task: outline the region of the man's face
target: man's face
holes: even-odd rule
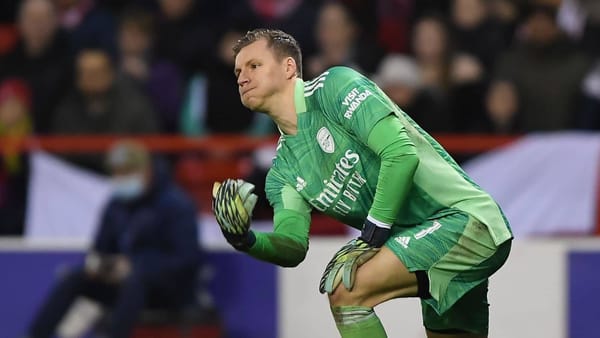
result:
[[[560,36],[560,31],[555,21],[552,17],[547,14],[543,13],[535,13],[529,18],[527,22],[526,27],[528,34],[529,41],[534,44],[538,46],[545,46],[550,44],[556,40]]]
[[[286,59],[277,60],[272,49],[267,46],[267,40],[261,39],[241,49],[235,59],[235,73],[242,104],[246,107],[253,111],[266,112],[268,109],[270,100],[284,85],[289,76],[286,72]]]
[[[134,25],[130,24],[125,24],[121,26],[118,37],[119,41],[119,47],[122,54],[129,55],[139,55],[144,53],[150,48],[151,44],[151,36],[140,28]]]
[[[148,168],[111,168],[111,180],[113,191],[113,195],[118,198],[124,200],[133,200],[138,198],[146,192],[148,188],[150,180],[150,173]]]
[[[14,126],[21,121],[25,119],[28,113],[27,107],[20,100],[15,97],[11,97],[0,104],[0,125],[2,125],[6,128],[9,129]]]
[[[340,4],[330,4],[325,6],[324,6],[319,15],[317,27],[317,39],[321,48],[326,52],[330,51],[332,49],[345,48],[351,44],[355,34],[355,29],[353,24],[345,10]]]
[[[462,28],[468,29],[477,27],[485,18],[487,14],[485,5],[482,0],[454,0],[452,10],[452,14],[453,20],[455,24]]]
[[[33,0],[25,3],[22,8],[19,17],[19,28],[24,40],[28,46],[38,49],[44,48],[46,46],[50,43],[58,26],[57,18],[50,2],[42,0]]]
[[[113,70],[109,59],[107,55],[101,52],[95,51],[85,51],[80,54],[77,61],[78,86],[84,95],[91,96],[103,95],[109,90],[113,83]]]
[[[194,2],[190,0],[160,0],[159,2],[161,9],[165,16],[171,19],[176,19],[182,17],[188,13],[189,13]]]

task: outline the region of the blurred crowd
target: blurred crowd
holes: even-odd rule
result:
[[[369,76],[403,109],[429,132],[509,134],[570,129],[600,129],[600,2],[594,0],[337,0],[22,0],[0,3],[0,135],[6,142],[0,166],[0,233],[17,233],[22,230],[22,217],[26,195],[27,161],[9,141],[30,135],[103,134],[153,134],[162,133],[200,136],[218,133],[241,133],[251,135],[265,135],[277,133],[274,124],[263,115],[250,112],[240,104],[234,76],[231,46],[247,30],[258,27],[280,28],[296,37],[303,49],[304,79],[311,79],[332,65],[349,65]],[[93,158],[80,158],[74,162],[101,171],[100,161]]]

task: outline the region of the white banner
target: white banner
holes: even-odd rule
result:
[[[464,169],[476,182],[496,199],[505,212],[516,236],[567,234],[588,234],[593,232],[596,224],[596,199],[598,183],[600,146],[600,134],[566,133],[536,134],[525,137],[505,148],[484,154],[464,165]]]
[[[93,235],[98,224],[101,213],[110,195],[110,187],[106,178],[91,173],[77,168],[48,154],[41,152],[33,152],[31,156],[31,170],[26,221],[26,238],[38,240],[71,240],[88,242]]]

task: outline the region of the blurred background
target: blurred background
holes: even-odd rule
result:
[[[491,337],[598,338],[596,305],[600,300],[600,181],[600,0],[219,0],[21,0],[0,2],[0,271],[0,338],[26,337],[30,326],[41,332],[56,324],[61,337],[101,337],[130,324],[136,337],[160,338],[175,337],[289,338],[337,336],[325,298],[317,293],[318,278],[329,257],[353,234],[343,225],[315,213],[308,259],[297,269],[280,269],[236,253],[224,241],[210,212],[210,192],[213,181],[231,177],[245,178],[256,185],[260,198],[253,227],[269,231],[272,213],[262,191],[277,137],[277,129],[268,118],[241,106],[234,77],[231,45],[248,30],[258,27],[281,28],[298,39],[304,54],[305,81],[336,65],[348,65],[371,77],[396,103],[444,145],[474,179],[499,201],[511,222],[516,237],[513,252],[505,267],[491,280]],[[424,337],[417,300],[398,300],[379,309],[391,337]]]

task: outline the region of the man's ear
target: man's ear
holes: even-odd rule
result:
[[[295,76],[297,75],[297,65],[293,57],[287,57],[285,60],[285,71],[288,79],[290,79]]]

